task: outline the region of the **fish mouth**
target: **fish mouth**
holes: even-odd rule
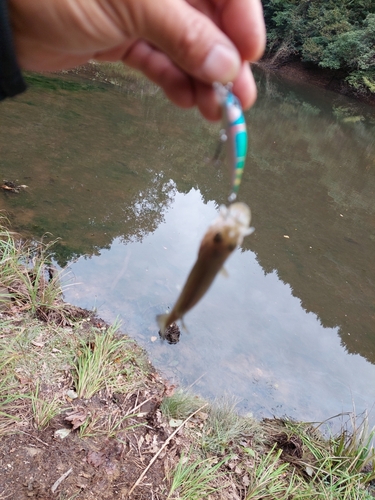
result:
[[[248,229],[250,225],[251,219],[251,212],[249,207],[245,203],[241,202],[236,202],[229,205],[225,218],[230,220],[234,224],[242,226],[244,229]]]

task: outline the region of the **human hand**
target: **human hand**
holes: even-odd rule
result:
[[[220,118],[220,111],[211,86],[214,81],[234,83],[233,91],[240,99],[244,108],[250,107],[256,99],[256,87],[247,61],[254,61],[262,55],[265,43],[265,31],[260,0],[32,0],[8,0],[18,62],[23,69],[37,71],[53,71],[78,66],[92,59],[103,61],[120,61],[142,72],[151,80],[160,86],[171,101],[179,106],[186,108],[196,105],[206,118],[214,120]]]

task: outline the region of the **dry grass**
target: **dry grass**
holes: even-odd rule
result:
[[[86,312],[78,308],[65,303],[62,296],[63,292],[61,285],[62,276],[64,272],[58,272],[53,266],[52,261],[51,250],[56,241],[45,243],[43,240],[39,242],[27,242],[22,240],[6,228],[6,219],[0,219],[0,303],[1,309],[11,308],[20,311],[29,311],[34,316],[45,321],[64,326],[73,324],[75,320],[88,316]]]

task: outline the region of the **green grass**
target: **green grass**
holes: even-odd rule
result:
[[[31,394],[31,405],[34,422],[36,428],[40,431],[46,428],[49,424],[51,420],[61,412],[61,403],[58,398],[54,396],[51,400],[48,400],[40,397],[40,391],[39,382],[37,382],[34,390]]]
[[[61,285],[62,272],[57,272],[52,265],[51,249],[56,241],[47,243],[41,242],[26,242],[17,237],[6,228],[6,218],[0,219],[0,304],[4,308],[12,306],[21,311],[29,311],[35,316],[45,321],[51,320],[63,324],[69,324],[73,308],[67,306],[62,299],[63,291]]]
[[[374,452],[372,444],[374,437],[374,430],[368,431],[368,419],[365,417],[360,425],[356,425],[356,418],[351,416],[352,427],[350,432],[345,428],[337,435],[328,440],[323,438],[317,430],[309,424],[295,422],[288,420],[283,421],[284,427],[289,436],[298,436],[303,444],[304,452],[302,458],[292,460],[293,465],[304,480],[299,487],[299,498],[307,498],[316,499],[320,498],[350,500],[363,500],[371,498],[370,489],[370,483],[375,479],[375,469]]]
[[[217,498],[226,498],[225,490],[229,486],[247,500],[295,500],[299,499],[318,500],[369,500],[374,497],[371,493],[371,483],[374,479],[374,451],[371,444],[374,438],[374,430],[368,430],[367,418],[358,426],[352,418],[352,427],[329,439],[324,438],[317,428],[308,423],[274,419],[258,422],[251,418],[241,417],[236,411],[236,401],[230,398],[223,398],[208,406],[198,418],[199,422],[187,432],[193,442],[192,449],[199,457],[194,460],[183,455],[169,476],[171,487],[168,498],[205,498],[211,488],[221,486],[223,490]],[[194,412],[194,399],[190,393],[179,390],[173,395],[163,400],[161,407],[166,418],[186,418],[188,412]],[[212,484],[209,472],[213,463],[217,465],[216,473],[220,475],[220,481]],[[297,454],[290,453],[290,443],[301,443]],[[210,464],[206,471],[205,464]]]
[[[241,439],[252,435],[257,429],[257,425],[254,419],[240,416],[236,410],[237,400],[230,397],[223,397],[214,402],[208,410],[208,418],[205,423],[201,445],[206,452],[213,453],[223,454],[232,446],[238,444]]]
[[[282,498],[293,498],[293,494],[296,489],[292,474],[287,475],[289,464],[280,462],[280,458],[282,450],[275,451],[275,446],[269,452],[262,456],[254,468],[248,469],[249,480],[249,484],[246,495],[246,500],[270,500]]]
[[[144,423],[131,423],[132,420],[137,418],[139,415],[135,413],[128,415],[121,415],[121,413],[117,411],[110,411],[112,412],[105,413],[101,412],[97,414],[93,414],[89,415],[83,425],[79,429],[79,434],[80,438],[104,436],[109,439],[114,438],[122,431],[129,432],[135,428],[144,426]]]
[[[186,456],[182,454],[175,468],[172,473],[171,483],[167,500],[174,498],[182,500],[198,500],[211,497],[211,494],[218,492],[224,488],[224,484],[218,485],[219,480],[223,478],[225,474],[219,471],[220,468],[228,459],[223,460],[215,464],[213,459],[201,459],[191,460],[190,454]]]
[[[6,329],[2,329],[3,334],[0,343],[0,435],[1,435],[9,431],[9,429],[15,422],[19,420],[16,414],[21,402],[21,395],[18,390],[18,386],[14,377],[14,372],[17,356],[17,352],[14,350],[12,342],[5,333]]]
[[[89,341],[84,340],[77,349],[77,356],[74,365],[74,378],[75,388],[79,398],[88,399],[101,390],[105,388],[111,391],[123,392],[130,389],[131,369],[124,369],[124,364],[131,359],[131,355],[127,351],[127,345],[131,342],[127,337],[115,335],[119,328],[119,323],[115,322],[106,332],[95,333],[93,339]]]
[[[341,434],[331,439],[331,444],[333,455],[342,459],[344,464],[344,468],[347,468],[350,473],[362,472],[365,468],[368,471],[363,478],[363,483],[368,483],[375,480],[375,453],[373,444],[375,439],[375,428],[369,429],[368,418],[366,413],[359,425],[356,418],[350,414],[350,429],[346,428],[342,430]]]
[[[22,395],[17,392],[17,385],[14,383],[10,374],[6,374],[5,376],[1,375],[0,386],[0,436],[8,432],[14,423],[20,420],[17,413],[21,405]]]
[[[91,91],[92,92],[104,91],[104,88],[94,84],[90,83],[84,83],[70,80],[66,80],[60,77],[60,78],[53,77],[49,75],[42,75],[28,72],[24,76],[26,82],[30,87],[35,88],[41,89],[45,91],[53,91],[55,92],[60,90],[71,92]]]
[[[178,389],[169,397],[164,398],[161,404],[160,408],[164,416],[168,419],[184,419],[194,412],[204,404],[203,400],[190,392],[185,390]]]

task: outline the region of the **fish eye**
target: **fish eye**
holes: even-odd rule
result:
[[[227,247],[230,252],[234,251],[236,247],[236,245],[234,244],[229,244],[228,247]]]
[[[223,237],[221,233],[219,232],[217,233],[216,233],[213,239],[214,242],[217,243],[221,243],[223,241]]]

